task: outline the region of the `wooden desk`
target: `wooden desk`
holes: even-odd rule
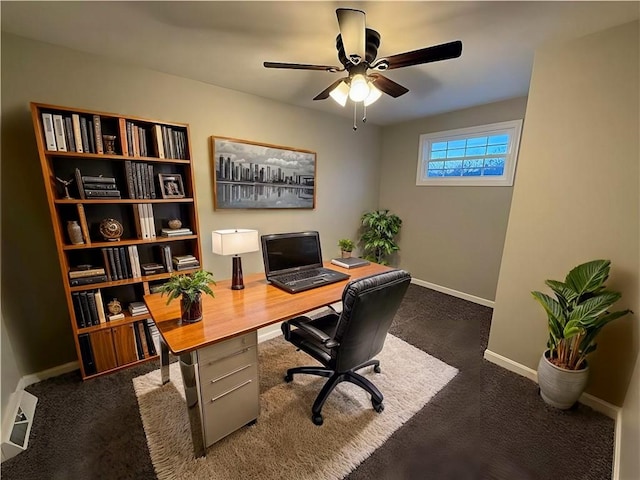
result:
[[[213,287],[215,298],[203,295],[203,320],[193,324],[181,324],[179,300],[175,300],[166,306],[167,297],[156,294],[145,295],[144,300],[161,335],[161,366],[163,383],[169,382],[168,351],[180,357],[180,366],[185,388],[195,456],[204,456],[206,450],[205,427],[203,420],[202,391],[198,365],[198,353],[209,358],[215,354],[213,346],[223,341],[225,346],[230,344],[229,339],[242,336],[242,343],[255,336],[258,329],[298,316],[321,307],[340,301],[345,285],[349,281],[390,270],[387,266],[373,264],[353,269],[344,269],[325,261],[325,267],[348,273],[351,279],[295,294],[290,294],[267,283],[263,273],[249,275],[244,278],[245,290],[230,290],[231,280],[220,281]],[[255,405],[259,407],[259,399],[256,395]],[[254,422],[258,415],[254,408],[255,415]]]

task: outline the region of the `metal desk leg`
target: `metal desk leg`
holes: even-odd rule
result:
[[[162,386],[170,381],[169,360],[169,350],[167,345],[162,337],[160,337],[160,354],[161,370],[161,374]]]
[[[180,367],[186,396],[187,410],[191,429],[191,433],[194,450],[194,454],[196,458],[205,456],[205,446],[202,422],[201,408],[198,390],[197,367],[197,356],[196,352],[192,352],[180,355]]]

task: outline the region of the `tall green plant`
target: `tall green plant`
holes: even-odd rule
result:
[[[371,261],[385,265],[388,264],[387,257],[394,252],[399,251],[399,246],[395,243],[394,238],[399,232],[403,221],[396,215],[388,212],[390,210],[375,210],[377,211],[367,212],[361,217],[362,227],[362,234],[360,240],[363,246],[364,258]]]
[[[549,338],[547,344],[550,351],[549,361],[562,368],[576,370],[583,368],[585,357],[596,349],[595,338],[604,326],[614,320],[632,312],[628,309],[609,313],[608,309],[621,298],[621,293],[607,290],[603,283],[608,279],[611,260],[594,260],[577,266],[570,271],[563,282],[547,279],[545,283],[555,294],[556,299],[538,291],[531,292],[534,298],[542,305],[548,317]]]

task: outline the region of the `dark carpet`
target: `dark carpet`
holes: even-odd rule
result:
[[[538,395],[535,383],[483,360],[490,327],[491,309],[411,284],[391,330],[394,335],[459,369],[460,373],[421,410],[391,436],[388,441],[348,476],[348,480],[387,480],[406,479],[463,480],[469,479],[542,480],[560,478],[564,480],[602,480],[611,478],[614,434],[614,421],[581,404],[569,411],[560,411],[547,406]],[[155,479],[131,379],[158,368],[157,361],[85,382],[75,372],[44,381],[26,388],[39,399],[28,450],[1,464],[1,477],[6,479]]]

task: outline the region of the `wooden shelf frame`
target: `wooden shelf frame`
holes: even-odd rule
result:
[[[150,293],[150,284],[168,279],[172,274],[188,274],[200,269],[194,269],[97,283],[71,287],[68,276],[73,260],[86,255],[90,258],[97,258],[101,248],[137,246],[145,249],[146,257],[158,259],[153,247],[166,244],[176,248],[175,252],[185,251],[192,254],[202,262],[202,255],[191,147],[191,138],[188,124],[121,114],[33,102],[30,106],[39,156],[57,250],[63,285],[77,354],[83,379],[93,378],[158,358],[157,355],[109,367],[94,374],[86,372],[82,357],[79,335],[89,334],[92,342],[100,336],[99,350],[109,349],[109,338],[113,338],[113,358],[119,357],[117,343],[122,341],[122,329],[118,333],[119,337],[116,342],[116,330],[124,328],[130,330],[133,337],[133,324],[150,318],[148,314],[132,316],[123,308],[125,318],[87,327],[79,327],[76,318],[72,294],[76,292],[100,290],[105,303],[111,298],[110,289],[127,292],[128,297],[141,301],[142,295]],[[57,167],[63,170],[74,165],[82,170],[103,169],[120,173],[115,177],[125,178],[125,161],[139,162],[156,166],[160,172],[178,169],[183,178],[186,198],[65,199],[60,195],[55,173]],[[183,223],[190,225],[193,234],[171,237],[158,236],[152,239],[132,238],[121,238],[117,243],[91,237],[92,232],[87,216],[93,220],[105,209],[116,209],[126,218],[131,219],[137,204],[150,204],[179,213]],[[48,113],[68,116],[78,114],[90,120],[94,115],[100,116],[103,133],[116,134],[116,154],[66,152],[47,150],[42,113]],[[131,155],[124,151],[123,136],[126,136],[126,122],[131,122],[150,131],[158,125],[182,132],[176,135],[185,140],[180,151],[186,158],[162,158],[150,156]],[[85,244],[73,245],[67,241],[66,222],[72,216],[76,216],[85,240]],[[123,197],[127,196],[127,188],[117,180]],[[149,133],[147,145],[151,146]],[[160,224],[156,220],[155,229]]]

